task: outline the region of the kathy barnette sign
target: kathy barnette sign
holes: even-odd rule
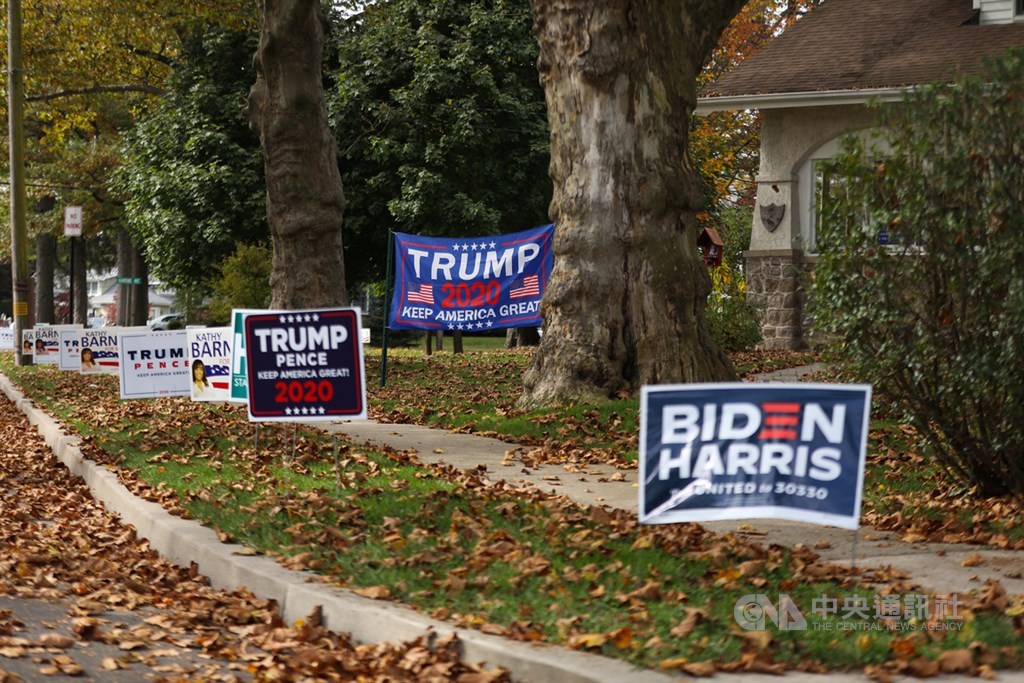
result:
[[[247,371],[249,420],[254,421],[323,421],[366,418],[365,376],[362,344],[360,340],[360,315],[358,309],[332,309],[280,312],[247,313],[243,320]]]
[[[506,235],[471,238],[435,238],[395,233],[396,272],[389,321],[389,328],[464,331],[483,331],[500,328],[540,326],[539,304],[553,265],[552,241],[555,226],[548,225]]]
[[[745,383],[643,387],[641,397],[640,476],[640,523],[663,523],[771,517],[856,529],[859,522],[871,389],[864,385],[790,385]]]

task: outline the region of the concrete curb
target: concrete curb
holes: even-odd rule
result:
[[[315,574],[287,570],[268,557],[236,555],[242,545],[221,543],[213,531],[197,523],[171,515],[158,504],[138,498],[121,483],[116,474],[93,461],[85,459],[77,445],[80,440],[64,433],[57,421],[24,397],[6,376],[0,375],[0,388],[26,417],[69,471],[84,480],[95,499],[135,529],[161,555],[177,565],[187,567],[194,563],[215,588],[227,590],[247,589],[259,598],[278,601],[284,619],[289,623],[308,616],[316,608],[321,609],[325,625],[332,630],[349,633],[356,642],[403,641],[456,634],[459,638],[463,660],[508,668],[515,680],[525,683],[665,683],[679,679],[654,671],[640,670],[624,662],[554,646],[523,643],[470,630],[456,629],[450,624],[425,617],[411,609],[392,603],[367,599],[338,588],[316,582]]]

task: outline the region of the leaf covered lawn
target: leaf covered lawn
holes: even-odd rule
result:
[[[860,636],[813,626],[836,618],[810,614],[808,631],[744,631],[736,625],[733,607],[743,595],[788,593],[805,608],[820,596],[875,598],[913,593],[914,586],[883,570],[857,570],[824,563],[811,550],[768,547],[729,535],[718,537],[696,524],[640,526],[628,512],[584,507],[536,490],[489,483],[477,472],[420,464],[412,453],[370,450],[337,441],[313,429],[263,425],[257,433],[237,406],[214,406],[177,399],[119,402],[116,379],[4,366],[33,398],[85,437],[85,456],[108,464],[141,495],[217,528],[222,537],[276,557],[286,566],[317,571],[327,580],[375,599],[397,600],[457,624],[526,641],[545,641],[627,659],[643,666],[704,676],[715,671],[765,671],[870,668],[871,674],[961,672],[985,675],[995,667],[1019,667],[1024,659],[1024,607],[994,582],[972,596],[960,596],[961,629],[919,628],[909,634],[891,619]],[[548,449],[554,458],[600,458],[610,453],[619,467],[632,466],[622,449],[636,446],[636,403],[621,401],[543,413],[536,432],[506,434],[521,428],[514,405],[518,378],[529,357],[521,353],[393,358],[387,390],[370,386],[371,405],[378,417],[420,421],[513,437],[527,450]],[[373,377],[373,358],[368,356],[368,376]],[[466,415],[473,424],[454,424]]]

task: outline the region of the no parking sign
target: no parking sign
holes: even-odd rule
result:
[[[365,378],[359,309],[340,309],[250,313],[243,318],[248,384],[249,421],[327,421],[366,418]]]

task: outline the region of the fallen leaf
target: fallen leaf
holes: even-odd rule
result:
[[[961,566],[966,567],[973,567],[981,565],[987,562],[985,558],[977,554],[973,554],[965,559],[961,562]]]
[[[355,589],[352,591],[356,594],[368,598],[378,600],[389,599],[391,596],[391,591],[389,587],[384,585],[378,585],[365,588]]]
[[[66,649],[71,647],[77,642],[73,638],[63,635],[55,633],[46,633],[41,636],[38,643],[43,647],[61,649]]]
[[[973,657],[971,651],[967,649],[958,649],[945,651],[939,654],[936,661],[940,670],[945,673],[957,673],[969,671],[973,666]]]

